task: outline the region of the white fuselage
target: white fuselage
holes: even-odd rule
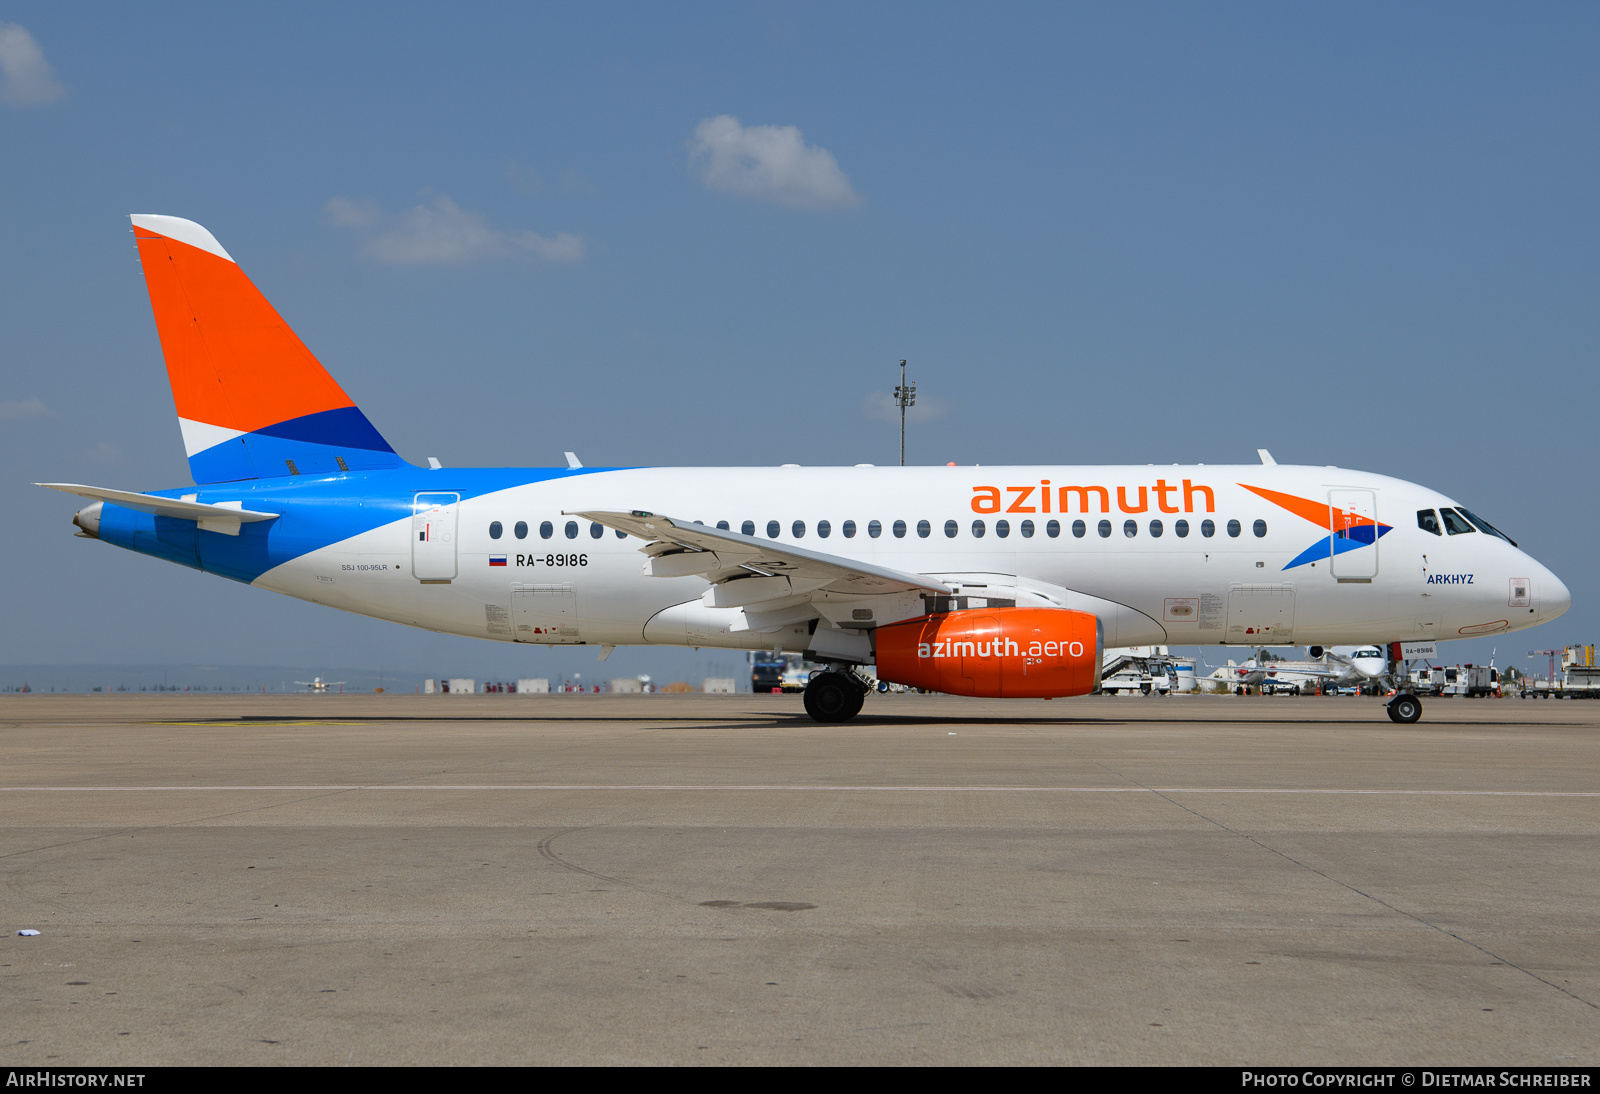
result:
[[[708,608],[705,578],[650,576],[639,538],[625,538],[566,512],[635,509],[739,530],[749,521],[757,537],[770,538],[845,559],[941,578],[973,599],[1085,609],[1100,616],[1106,646],[1149,644],[1324,645],[1461,638],[1526,628],[1561,614],[1571,601],[1567,589],[1550,571],[1508,541],[1486,533],[1434,534],[1419,526],[1418,512],[1455,504],[1435,491],[1397,479],[1329,466],[1191,466],[848,468],[672,468],[599,471],[535,482],[465,498],[448,514],[453,555],[417,561],[413,518],[397,520],[295,558],[261,575],[254,584],[318,603],[442,632],[545,644],[662,644],[803,650],[818,612],[848,630],[852,615],[830,613],[826,595],[746,608]],[[1372,505],[1370,516],[1387,526],[1376,542],[1292,565],[1331,533],[1304,514],[1332,498]],[[924,614],[928,605],[917,595],[898,593],[877,602],[870,626]],[[1240,484],[1308,501],[1297,514]],[[429,490],[446,495],[453,489],[451,469],[439,469]]]

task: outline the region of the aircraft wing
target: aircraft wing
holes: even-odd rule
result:
[[[1323,665],[1303,662],[1276,662],[1271,664],[1262,671],[1272,674],[1282,673],[1301,676],[1320,677],[1337,677],[1338,672]]]
[[[586,511],[569,513],[645,540],[655,573],[665,576],[699,575],[715,582],[734,577],[756,576],[788,579],[787,596],[815,590],[862,595],[921,592],[947,596],[951,587],[935,579],[795,546],[642,511]]]

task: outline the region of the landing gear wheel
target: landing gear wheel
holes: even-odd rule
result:
[[[803,700],[806,711],[815,721],[826,723],[839,723],[847,721],[860,712],[864,702],[864,691],[843,673],[828,671],[814,676],[807,684],[804,691]]]
[[[1407,694],[1402,694],[1391,700],[1387,707],[1388,716],[1395,722],[1401,724],[1412,724],[1419,720],[1422,710],[1422,705],[1417,697]]]
[[[856,690],[847,714],[840,721],[847,721],[854,718],[863,708],[867,692],[859,690]]]

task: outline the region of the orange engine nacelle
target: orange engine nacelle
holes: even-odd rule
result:
[[[1098,688],[1102,656],[1099,624],[1094,614],[1064,609],[1000,607],[934,614],[876,628],[876,662],[878,678],[894,683],[953,694],[1000,698],[1076,696],[1090,693]]]

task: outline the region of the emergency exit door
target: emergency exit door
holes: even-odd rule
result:
[[[457,520],[460,496],[455,493],[420,493],[415,495],[411,530],[413,575],[423,583],[448,583],[457,576]]]
[[[1333,576],[1339,581],[1370,582],[1378,573],[1378,534],[1375,493],[1370,490],[1334,489],[1329,492],[1330,514],[1330,565]]]

